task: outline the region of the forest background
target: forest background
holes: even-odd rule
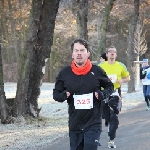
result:
[[[117,60],[123,62],[127,67],[131,75],[131,80],[128,86],[128,92],[133,92],[135,91],[136,63],[133,61],[138,61],[145,57],[150,58],[150,16],[149,12],[150,8],[150,0],[50,0],[0,0],[0,31],[1,55],[0,65],[1,107],[1,122],[6,123],[10,122],[9,117],[9,111],[11,111],[11,115],[16,116],[20,116],[33,115],[30,105],[35,110],[38,116],[40,110],[38,107],[37,99],[40,94],[40,88],[41,82],[55,82],[55,78],[62,67],[70,64],[71,60],[71,54],[70,45],[73,40],[80,37],[88,40],[91,45],[91,60],[98,63],[100,54],[106,50],[110,45],[114,45],[117,49]],[[13,100],[13,104],[9,108],[5,103],[6,99],[3,87],[3,82],[17,82],[17,87],[16,96]]]
[[[25,45],[25,41],[26,33],[28,26],[27,21],[28,23],[29,16],[31,9],[32,0],[21,0],[23,1],[16,0],[10,1],[12,0],[2,0],[0,6],[1,16],[0,37],[0,42],[2,46],[2,55],[4,74],[4,82],[18,82],[18,68],[17,70],[18,63],[18,59],[20,56],[21,51]],[[78,37],[78,33],[75,9],[78,9],[75,5],[73,6],[71,0],[61,0],[60,3],[56,19],[54,34],[53,44],[51,50],[51,58],[47,60],[46,65],[46,70],[42,81],[50,82],[54,82],[57,75],[60,69],[65,66],[70,64],[71,60],[71,54],[70,45],[72,41]],[[133,13],[134,7],[133,0],[117,0],[114,4],[110,16],[106,30],[106,47],[113,45],[117,48],[118,52],[118,61],[121,61],[127,65],[127,55],[128,43],[129,27],[131,16]],[[87,24],[88,34],[88,40],[92,47],[93,54],[100,55],[96,53],[99,46],[100,34],[100,27],[104,14],[107,2],[107,0],[99,1],[101,0],[90,0],[88,6],[88,20]],[[142,32],[145,33],[145,39],[147,44],[147,48],[143,55],[139,57],[141,61],[143,57],[150,58],[150,17],[149,13],[150,5],[150,0],[140,0],[140,19],[142,27],[141,28]],[[93,57],[92,60],[97,62],[97,58]]]

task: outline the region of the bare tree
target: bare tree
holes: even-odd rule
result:
[[[101,54],[104,50],[105,52],[106,46],[106,29],[108,22],[110,13],[113,7],[115,0],[108,0],[105,10],[105,13],[104,13],[100,28],[100,32],[101,36],[100,37],[99,46],[97,52],[97,63],[99,63],[99,58],[100,52]]]
[[[27,37],[26,46],[25,44],[25,49],[21,55],[19,69],[19,79],[17,85],[17,89],[15,103],[15,108],[16,116],[24,116],[30,112],[30,105],[28,101],[27,100],[27,96],[29,84],[30,64],[33,56],[33,48],[36,46],[35,43],[37,39],[37,33],[39,26],[38,22],[41,14],[42,6],[42,0],[35,0],[34,2],[33,0],[31,14],[29,21],[29,27]]]
[[[1,1],[0,2],[0,7],[1,21],[0,20],[1,24],[1,29],[0,27],[1,31],[0,30],[1,37],[0,35],[1,39],[0,40],[2,44],[2,46],[5,50],[7,56],[6,61],[6,62],[11,63],[12,57],[11,53],[10,55],[9,44],[10,44],[9,42],[9,38],[8,38],[9,36],[7,26],[7,19],[8,19],[5,14],[6,14],[6,10],[4,0],[3,0]],[[4,50],[2,53],[3,56],[4,52]]]
[[[72,8],[73,12],[76,16],[77,25],[77,29],[78,37],[82,38],[86,40],[88,40],[88,32],[87,27],[88,17],[87,19],[88,13],[88,0],[77,0],[79,1],[73,0],[72,3]]]
[[[13,14],[12,1],[10,0],[6,0],[8,1],[9,13],[10,15],[9,16],[11,31],[11,36],[13,49],[15,53],[15,57],[16,55],[15,60],[16,58],[17,62],[19,62],[19,56],[17,44],[18,42],[17,43],[17,38],[16,34],[15,25],[16,23],[14,17],[13,19]]]
[[[139,13],[139,0],[134,0],[134,11],[132,19],[130,24],[129,25],[129,33],[128,44],[127,55],[128,57],[127,66],[130,73],[130,77],[131,79],[128,84],[128,92],[130,93],[134,91],[135,91],[135,83],[134,72],[135,74],[134,69],[134,62],[135,58],[134,47],[134,36],[136,29],[138,21]]]
[[[134,50],[138,58],[137,57],[138,60],[136,61],[139,61],[139,56],[141,56],[146,52],[148,48],[147,47],[147,42],[145,38],[146,31],[147,30],[143,31],[143,25],[144,27],[143,23],[140,23],[140,21],[137,25],[136,30],[134,36]]]
[[[145,37],[146,32],[147,31],[143,32],[143,25],[144,27],[143,23],[139,21],[137,25],[136,30],[134,36],[134,49],[136,56],[136,62],[137,60],[136,67],[136,85],[138,89],[140,85],[140,70],[139,57],[146,52],[148,48],[147,47],[147,43]]]
[[[6,102],[6,98],[4,90],[3,77],[3,70],[2,63],[1,48],[1,44],[0,46],[0,113],[1,123],[5,124],[8,123],[9,123],[9,121],[8,108]]]
[[[38,114],[40,110],[38,107],[38,102],[37,104],[38,97],[40,93],[40,89],[41,81],[44,75],[42,71],[43,66],[45,66],[45,59],[50,57],[51,45],[52,45],[55,22],[56,15],[59,7],[59,1],[61,0],[50,0],[52,1],[46,0],[34,0],[32,3],[32,10],[29,22],[30,24],[28,32],[26,44],[24,52],[22,55],[19,73],[19,80],[17,85],[16,104],[16,115],[19,116],[33,115],[34,116],[30,108],[32,107],[35,111]]]

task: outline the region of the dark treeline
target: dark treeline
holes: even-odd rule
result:
[[[150,17],[149,13],[150,5],[150,0],[82,0],[78,1],[74,0],[26,0],[0,0],[0,38],[1,50],[2,68],[0,71],[2,72],[1,81],[1,89],[4,89],[3,82],[17,82],[17,89],[16,96],[12,107],[13,111],[13,116],[30,116],[37,117],[31,112],[31,106],[38,116],[40,109],[38,106],[37,100],[40,93],[40,86],[42,81],[51,82],[55,82],[55,79],[60,69],[71,63],[71,56],[70,43],[76,38],[83,38],[88,40],[92,46],[91,57],[91,61],[99,61],[99,55],[106,50],[106,48],[113,44],[118,50],[117,57],[118,61],[121,61],[127,65],[131,75],[131,80],[128,85],[128,92],[132,92],[135,91],[134,82],[135,82],[136,66],[134,62],[136,60],[140,60],[144,57],[150,58]],[[6,99],[5,94],[2,90],[1,94],[3,98],[1,101],[2,106],[1,107],[1,123],[9,123],[11,120],[8,112],[9,108],[5,103]]]

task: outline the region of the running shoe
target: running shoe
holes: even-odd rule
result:
[[[113,141],[110,140],[108,143],[108,148],[116,148],[116,146]]]
[[[146,110],[146,111],[150,110],[150,106],[148,106]]]

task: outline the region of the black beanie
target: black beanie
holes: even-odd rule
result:
[[[107,61],[106,53],[103,53],[99,56],[101,57],[106,60],[104,61]]]

